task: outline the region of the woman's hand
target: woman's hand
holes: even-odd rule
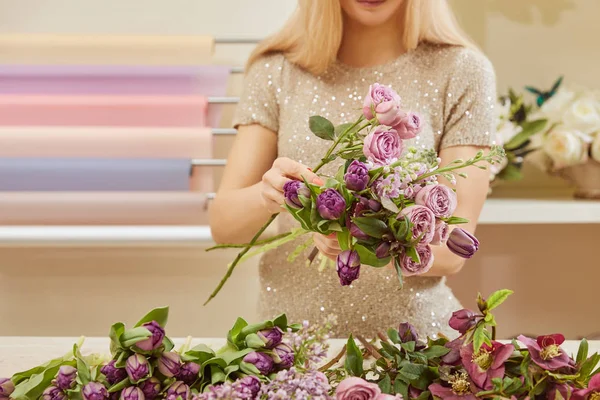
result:
[[[336,261],[337,257],[342,251],[338,242],[336,235],[334,234],[327,236],[317,233],[313,233],[313,240],[318,250],[325,256],[329,258],[334,261]]]
[[[299,180],[305,179],[309,182],[319,185],[323,185],[323,181],[307,167],[299,163],[288,158],[281,157],[275,160],[272,167],[263,175],[260,187],[260,193],[264,207],[272,214],[279,213],[285,209],[281,206],[285,203],[283,187],[285,183],[292,179]]]

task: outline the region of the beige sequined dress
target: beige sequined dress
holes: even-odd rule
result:
[[[358,117],[369,85],[376,82],[392,86],[400,95],[406,108],[420,113],[425,121],[425,127],[419,137],[412,140],[413,145],[440,148],[461,145],[490,145],[493,138],[496,89],[493,67],[483,55],[464,48],[423,44],[418,48],[387,64],[375,67],[357,68],[338,63],[322,76],[316,77],[292,64],[281,54],[268,55],[252,65],[246,76],[245,87],[234,121],[234,125],[260,124],[278,134],[278,155],[296,160],[310,167],[317,164],[328,144],[310,133],[307,119],[312,115],[323,115],[336,124],[353,121]],[[259,306],[261,317],[269,318],[284,311],[292,321],[310,320],[317,323],[330,314],[337,318],[336,336],[343,337],[351,333],[371,336],[405,321],[411,322],[422,335],[435,336],[439,331],[449,336],[455,335],[446,324],[452,312],[461,307],[443,278],[410,277],[406,279],[404,288],[400,290],[394,269],[376,269],[363,266],[358,280],[348,287],[341,287],[334,268],[319,272],[316,264],[305,266],[306,252],[291,264],[287,258],[300,242],[294,242],[263,255],[260,265],[261,292]],[[279,230],[288,232],[296,223],[288,214],[279,217]],[[332,165],[321,171],[331,174],[338,165]]]

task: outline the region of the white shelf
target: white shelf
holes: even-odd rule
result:
[[[206,226],[6,226],[0,228],[0,245],[17,245],[21,244],[52,245],[68,244],[72,245],[105,244],[147,244],[155,246],[190,245],[204,245],[212,243],[210,228]],[[480,225],[519,224],[600,224],[600,202],[567,200],[498,199],[490,199],[485,204],[480,220]]]

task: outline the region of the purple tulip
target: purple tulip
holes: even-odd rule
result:
[[[283,187],[285,201],[288,206],[294,209],[300,209],[304,207],[302,203],[299,198],[299,194],[307,198],[310,198],[310,191],[305,184],[299,181],[295,180],[290,180],[285,183]]]
[[[449,321],[449,326],[457,331],[462,334],[465,333],[476,325],[478,317],[472,310],[462,309],[453,313]]]
[[[262,339],[265,344],[265,348],[270,349],[278,345],[282,340],[283,335],[283,331],[278,327],[273,328],[259,331],[258,336]]]
[[[61,389],[55,386],[51,386],[47,388],[46,388],[42,394],[42,400],[65,400],[67,397],[64,391]]]
[[[109,395],[107,390],[104,385],[98,382],[91,382],[83,387],[82,392],[82,396],[84,400],[103,400],[108,399]]]
[[[336,265],[336,270],[342,286],[346,286],[350,285],[353,281],[359,278],[361,264],[359,254],[355,251],[346,250],[342,252],[337,256]]]
[[[154,400],[158,396],[161,391],[161,383],[156,377],[152,377],[147,380],[141,383],[139,386],[142,391],[144,395],[145,400]]]
[[[345,210],[346,204],[345,199],[335,189],[327,189],[318,196],[316,203],[318,212],[321,217],[327,220],[336,220],[340,218],[343,214]]]
[[[53,383],[61,390],[67,390],[72,388],[75,384],[75,380],[77,372],[77,368],[70,366],[66,365],[60,367],[57,375]]]
[[[128,387],[122,390],[120,397],[120,400],[145,400],[145,397],[143,392],[140,388],[131,386],[133,387]]]
[[[400,339],[402,343],[413,342],[417,342],[418,340],[418,334],[415,327],[409,323],[400,323],[398,331]]]
[[[358,160],[354,160],[348,167],[346,174],[344,176],[344,180],[346,184],[346,187],[350,190],[359,192],[364,190],[367,186],[370,179],[369,175],[369,171],[366,165]]]
[[[173,377],[177,375],[180,371],[181,366],[181,362],[179,354],[172,352],[164,352],[161,356],[158,361],[158,368],[161,373],[166,377]]]
[[[257,377],[253,376],[247,376],[237,381],[242,387],[242,392],[248,392],[252,399],[256,398],[261,388],[261,382]]]
[[[135,344],[140,349],[144,351],[151,351],[156,349],[162,345],[163,340],[165,336],[165,332],[164,328],[159,325],[156,321],[152,321],[141,325],[150,331],[151,335],[150,337]]]
[[[463,258],[467,259],[472,258],[479,248],[479,242],[476,237],[471,234],[465,230],[461,228],[454,228],[448,238],[447,245],[450,251]]]
[[[147,378],[150,374],[150,366],[147,359],[143,355],[139,354],[134,354],[127,359],[126,364],[126,370],[127,374],[132,382],[136,383]]]
[[[294,363],[294,353],[291,347],[286,344],[282,343],[273,348],[274,354],[274,360],[278,367],[282,369],[286,369],[292,367]]]
[[[180,398],[184,400],[188,400],[190,397],[190,389],[184,382],[180,381],[175,381],[167,390],[165,400],[176,400]]]
[[[14,383],[13,383],[11,379],[7,378],[0,378],[0,399],[8,398],[10,394],[12,394],[15,389]]]
[[[200,365],[193,362],[189,362],[182,365],[176,379],[182,381],[188,385],[192,385],[199,377]]]
[[[112,360],[101,368],[101,372],[106,378],[107,382],[111,385],[113,385],[121,381],[127,377],[127,373],[125,369],[121,368],[117,368],[115,365],[116,361]]]
[[[247,363],[252,364],[257,368],[262,375],[266,375],[270,373],[273,369],[274,362],[272,358],[267,355],[263,353],[257,352],[252,352],[244,357],[243,361]]]
[[[375,253],[377,258],[379,259],[383,259],[390,256],[391,243],[387,242],[383,242],[377,246]]]

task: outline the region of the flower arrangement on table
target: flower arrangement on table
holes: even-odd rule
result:
[[[484,300],[480,295],[477,302],[479,311],[461,310],[454,313],[448,323],[461,335],[452,341],[444,337],[420,339],[414,327],[407,322],[380,334],[376,341],[350,337],[338,356],[327,359],[329,345],[328,334],[334,322],[328,321],[321,325],[289,325],[284,315],[272,320],[250,325],[240,317],[228,333],[226,345],[216,350],[202,344],[191,347],[189,339],[177,352],[165,332],[168,308],[154,309],[129,330],[121,323],[114,324],[110,331],[110,358],[101,354],[81,355],[81,341],[66,355],[0,381],[0,399],[25,400],[113,400],[261,400],[284,399],[340,400],[433,399],[505,399],[596,400],[600,398],[599,354],[588,355],[588,343],[583,340],[574,359],[561,348],[564,336],[557,334],[532,339],[522,336],[510,343],[495,341],[496,321],[492,313],[512,292],[502,289]]]
[[[355,122],[336,126],[324,117],[314,116],[309,119],[310,130],[321,139],[331,142],[320,163],[312,169],[317,174],[323,166],[339,159],[345,160],[334,176],[324,176],[324,186],[304,181],[289,181],[284,185],[285,208],[301,224],[299,228],[260,242],[259,237],[276,218],[274,214],[247,245],[220,245],[210,249],[238,247],[242,249],[207,302],[216,296],[241,261],[313,232],[336,236],[343,251],[337,258],[336,267],[341,285],[349,285],[360,276],[360,266],[381,267],[394,264],[401,286],[403,277],[426,273],[434,262],[430,246],[447,245],[454,253],[466,258],[472,257],[479,245],[477,239],[465,230],[458,228],[451,230],[450,226],[468,222],[464,219],[453,215],[457,204],[456,193],[449,187],[437,181],[441,176],[451,182],[456,182],[456,175],[466,178],[465,174],[456,171],[473,165],[486,170],[486,163],[499,164],[505,155],[503,149],[497,145],[486,155],[482,150],[470,160],[456,160],[445,166],[440,166],[441,161],[433,149],[420,149],[406,146],[405,140],[414,138],[422,130],[422,120],[419,115],[404,109],[399,95],[387,86],[376,84],[370,86],[361,114]],[[293,259],[310,246],[312,236],[308,235],[309,239],[289,257]],[[309,258],[311,262],[316,254],[313,250]],[[323,267],[329,261],[323,257]],[[255,251],[249,252],[251,248],[259,246]]]

